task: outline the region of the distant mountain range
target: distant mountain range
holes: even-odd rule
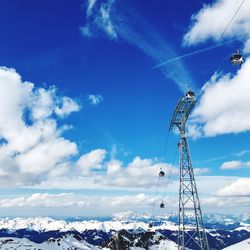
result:
[[[54,219],[46,217],[36,218],[0,218],[0,249],[28,249],[53,250],[66,249],[70,250],[91,249],[117,249],[117,244],[124,247],[121,249],[156,249],[173,250],[178,248],[175,243],[177,239],[178,226],[177,224],[178,218],[176,214],[170,214],[152,218],[147,214],[140,215],[130,212],[116,214],[111,218],[68,218]],[[250,237],[250,215],[246,214],[237,216],[214,214],[206,214],[204,218],[210,249],[213,250],[227,249],[234,250],[233,245],[244,244],[250,247],[248,240]],[[193,217],[190,213],[190,224],[192,224]],[[196,249],[190,243],[189,249]],[[149,229],[149,222],[154,226]],[[230,246],[232,248],[225,248]],[[241,248],[242,250],[248,248]]]

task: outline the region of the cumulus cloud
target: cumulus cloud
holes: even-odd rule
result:
[[[85,183],[89,183],[94,188],[101,186],[112,187],[147,187],[153,183],[153,176],[158,174],[160,164],[157,160],[136,158],[126,166],[113,155],[111,159],[105,160],[107,152],[103,149],[96,149],[82,155],[78,156],[78,149],[76,143],[67,139],[62,136],[63,131],[68,128],[67,124],[58,129],[57,120],[62,118],[79,109],[78,104],[72,99],[68,97],[58,95],[55,87],[47,88],[36,88],[34,84],[29,82],[23,82],[20,75],[13,69],[4,68],[0,68],[0,137],[1,141],[0,148],[0,184],[5,186],[8,185],[26,187],[32,185],[39,185],[39,183],[52,183],[57,180],[57,189],[61,186],[62,181],[69,181],[69,183],[80,181]],[[176,169],[170,165],[164,163],[163,167],[170,173],[177,173]]]
[[[48,193],[35,193],[30,196],[24,196],[15,198],[5,199],[0,200],[0,207],[63,207],[76,206],[80,207],[87,206],[90,202],[86,201],[86,197],[85,197],[71,193],[50,194]]]
[[[107,152],[102,149],[97,149],[83,155],[75,163],[71,162],[69,167],[71,170],[70,174],[62,176],[54,173],[50,175],[50,178],[34,186],[35,188],[42,189],[51,189],[55,188],[66,189],[101,189],[105,190],[110,189],[137,190],[145,191],[149,187],[155,187],[157,184],[159,171],[162,168],[166,175],[163,180],[164,185],[171,184],[172,180],[169,178],[174,177],[179,173],[178,169],[170,164],[164,163],[156,159],[142,159],[138,156],[133,159],[130,163],[126,164],[116,158],[106,159]],[[59,169],[55,172],[64,172],[65,167],[62,163],[61,169]],[[62,188],[61,182],[65,183]]]
[[[241,3],[239,1],[225,0],[217,0],[211,4],[203,5],[203,8],[197,13],[192,16],[191,21],[192,22],[188,32],[184,35],[184,44],[188,45],[195,44],[205,41],[210,38],[218,41],[230,21]],[[233,21],[223,36],[223,38],[230,38],[237,37],[245,35],[241,40],[245,41],[245,52],[250,52],[250,36],[249,31],[250,17],[249,13],[250,5],[249,1],[245,1],[242,7],[235,17]]]
[[[79,194],[69,193],[61,193],[57,194],[45,193],[35,193],[29,196],[22,196],[14,198],[2,199],[0,201],[0,208],[9,207],[59,207],[78,207],[87,208],[95,206],[99,203],[101,207],[106,207],[106,209],[110,209],[113,207],[127,207],[133,209],[133,208],[142,206],[145,207],[152,205],[156,200],[156,198],[149,196],[144,193],[141,193],[137,195],[132,195],[110,196],[88,196]]]
[[[60,117],[64,117],[69,115],[70,113],[79,111],[79,106],[75,101],[68,97],[66,97],[64,96],[60,101],[59,105],[55,107],[55,113]]]
[[[102,163],[106,155],[106,151],[102,149],[96,149],[86,154],[82,155],[76,163],[77,167],[82,171],[80,172],[84,175],[88,175],[92,169],[102,169],[103,167]]]
[[[123,187],[147,187],[156,185],[157,177],[161,168],[162,168],[166,175],[167,176],[177,175],[179,173],[178,169],[169,164],[157,162],[157,160],[151,159],[142,159],[137,156],[125,168],[121,161],[116,160],[112,160],[107,163],[107,174],[105,178],[103,178],[103,184],[105,185]]]
[[[197,175],[203,175],[209,173],[210,169],[209,171],[209,168],[194,168],[194,174]]]
[[[88,96],[88,99],[91,104],[95,106],[99,105],[103,100],[103,97],[102,96],[98,94],[99,95],[94,95],[92,94]]]
[[[220,168],[223,170],[229,170],[242,168],[247,167],[249,168],[250,167],[250,163],[249,161],[247,162],[243,162],[238,160],[236,161],[235,159],[234,161],[230,161],[226,162],[223,163]]]
[[[239,169],[242,165],[241,161],[227,161],[229,162],[224,162],[221,166],[220,168],[223,170],[232,169]]]
[[[78,104],[71,98],[64,96],[60,97],[56,92],[56,88],[52,87],[48,89],[42,88],[36,88],[34,84],[29,82],[23,82],[20,75],[13,69],[1,67],[0,72],[0,136],[2,143],[0,147],[1,182],[10,182],[16,185],[27,184],[41,181],[51,169],[55,168],[63,162],[77,154],[77,148],[76,144],[62,137],[57,126],[57,118],[63,116],[68,116],[71,112],[79,110]],[[67,107],[70,102],[71,108]]]
[[[237,178],[236,180],[221,187],[211,196],[206,198],[202,198],[201,202],[204,208],[205,206],[206,210],[211,210],[215,211],[217,207],[218,208],[223,212],[229,213],[230,210],[233,214],[237,208],[237,212],[246,212],[246,210],[250,205],[250,178]]]
[[[239,178],[239,179],[230,184],[225,186],[222,188],[218,190],[217,195],[220,196],[250,196],[250,178]]]
[[[214,136],[222,134],[238,133],[250,130],[250,108],[249,110],[250,101],[248,94],[250,91],[249,79],[250,75],[250,61],[248,58],[245,63],[240,67],[235,75],[219,72],[215,72],[211,78],[204,86],[202,90],[202,95],[192,115],[189,127],[189,134],[195,138],[203,136]],[[206,5],[197,13],[192,16],[192,22],[188,32],[184,37],[184,44],[188,45],[195,44],[211,39],[218,41],[226,27],[240,5],[240,1],[222,0],[217,0],[212,4]],[[241,39],[245,45],[245,52],[250,52],[250,34],[249,30],[250,18],[249,12],[250,6],[250,1],[245,1],[243,6],[239,11],[223,36],[223,38],[235,38],[244,35]],[[218,16],[220,20],[218,21]]]
[[[248,207],[250,204],[250,198],[248,197],[211,197],[203,199],[202,200],[203,208],[204,206],[211,209],[216,210],[216,208],[222,208],[222,210],[224,213],[228,213],[230,211],[235,212],[235,208],[237,208],[238,212],[242,211],[242,208],[244,212],[244,207]],[[225,211],[225,207],[227,208]]]
[[[217,73],[214,74],[211,78],[204,86],[202,90],[202,95],[199,102],[196,107],[191,116],[189,134],[195,137],[200,136],[213,136],[222,134],[237,133],[250,130],[250,97],[249,99],[250,87],[249,81],[250,77],[250,60],[247,60],[238,71],[235,75],[228,74],[224,75]]]

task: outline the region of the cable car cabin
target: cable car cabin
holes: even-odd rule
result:
[[[192,99],[195,97],[195,93],[192,91],[187,91],[186,96],[185,94],[185,98]]]
[[[160,204],[160,208],[164,208],[165,206],[163,202]]]
[[[242,56],[239,52],[238,50],[237,53],[233,54],[230,58],[230,60],[231,64],[236,65],[241,65],[244,61]]]
[[[161,170],[159,173],[159,177],[164,177],[165,175],[164,171]]]
[[[150,222],[148,226],[150,228],[152,228],[153,226]]]

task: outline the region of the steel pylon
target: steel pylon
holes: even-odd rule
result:
[[[178,103],[171,121],[170,130],[174,129],[175,127],[179,130],[180,134],[180,139],[178,145],[180,156],[180,172],[179,195],[179,215],[178,238],[178,250],[184,250],[188,248],[200,250],[209,250],[209,247],[203,221],[200,203],[191,160],[188,144],[188,140],[186,135],[185,128],[186,122],[196,102],[195,95],[193,91],[188,91],[182,99]],[[189,219],[194,217],[194,222]]]

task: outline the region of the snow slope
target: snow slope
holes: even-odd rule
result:
[[[103,249],[109,250],[109,248],[99,248],[89,244],[86,241],[82,240],[80,241],[74,238],[74,236],[70,235],[69,236],[61,238],[55,239],[51,239],[41,244],[38,244],[24,238],[20,239],[11,237],[12,238],[0,238],[0,249],[4,249],[27,250],[66,250],[64,249],[71,250],[98,250]],[[178,249],[177,245],[173,242],[168,240],[162,240],[159,245],[155,245],[150,247],[149,249],[152,250],[162,250],[160,249],[169,250],[176,250]],[[131,247],[130,250],[143,250],[143,248],[137,247]]]
[[[250,250],[250,238],[248,239],[238,243],[225,248],[222,250]]]
[[[5,249],[26,250],[60,250],[64,249],[73,250],[90,250],[90,249],[94,250],[101,249],[87,243],[87,242],[83,240],[79,241],[80,240],[75,239],[73,235],[69,235],[69,236],[61,238],[55,239],[51,239],[40,244],[35,243],[24,238],[21,239],[17,238],[0,238],[0,249]]]

